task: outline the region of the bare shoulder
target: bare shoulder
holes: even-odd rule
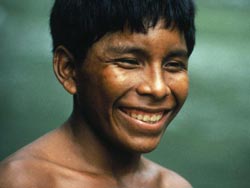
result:
[[[49,178],[49,173],[46,172],[46,168],[45,165],[41,165],[40,161],[36,159],[30,158],[26,158],[12,157],[0,163],[0,188],[35,188],[46,187],[47,185],[46,183]]]
[[[40,140],[46,140],[47,138],[45,135],[45,139],[41,138],[41,139],[30,144],[22,148],[10,156],[0,163],[0,188],[32,188],[49,187],[47,182],[52,182],[51,179],[52,179],[51,174],[51,170],[53,166],[46,159],[44,153],[41,148],[44,148],[44,144],[42,145]]]
[[[163,188],[169,188],[167,187],[176,188],[192,188],[191,184],[184,178],[175,172],[168,169],[163,169],[162,172],[162,182]]]
[[[192,188],[191,184],[184,178],[182,176],[175,172],[169,169],[163,167],[158,164],[155,163],[149,160],[145,159],[144,159],[146,162],[150,170],[153,171],[157,172],[157,178],[160,183],[159,187],[162,188]]]

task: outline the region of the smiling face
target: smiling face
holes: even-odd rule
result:
[[[76,90],[77,102],[82,114],[88,125],[94,127],[93,131],[98,131],[102,138],[108,139],[110,141],[129,150],[137,152],[148,152],[155,148],[159,142],[167,126],[175,116],[183,104],[187,96],[188,90],[188,79],[187,68],[188,60],[186,43],[183,35],[176,30],[166,30],[160,21],[155,28],[150,28],[146,34],[140,33],[133,33],[126,31],[107,34],[92,46],[89,50],[85,60],[78,69],[76,73],[77,91]]]

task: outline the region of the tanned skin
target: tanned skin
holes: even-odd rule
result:
[[[68,120],[57,129],[43,136],[6,159],[0,164],[0,188],[135,188],[190,188],[191,186],[186,180],[176,173],[160,166],[144,158],[140,154],[152,151],[158,144],[167,126],[175,116],[183,105],[188,93],[188,77],[187,68],[188,60],[186,43],[183,35],[177,29],[168,30],[163,27],[163,22],[159,21],[156,27],[148,29],[147,34],[137,33],[131,33],[129,29],[122,32],[107,34],[94,44],[89,50],[86,58],[81,64],[76,63],[71,53],[64,46],[59,46],[54,54],[54,71],[59,81],[68,92],[74,96],[74,106],[72,114]]]

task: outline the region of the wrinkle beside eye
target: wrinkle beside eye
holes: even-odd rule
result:
[[[163,67],[164,69],[172,72],[176,72],[180,71],[187,70],[187,63],[186,63],[182,61],[170,61],[165,63],[164,62]]]
[[[122,68],[129,69],[134,69],[140,67],[140,64],[138,60],[136,59],[122,58],[118,58],[120,59],[115,59],[114,62],[115,64]]]

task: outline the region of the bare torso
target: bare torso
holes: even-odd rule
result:
[[[93,188],[97,187],[108,188],[136,188],[140,187],[147,188],[190,188],[191,186],[187,181],[177,174],[169,170],[165,169],[154,163],[142,157],[140,160],[141,168],[121,175],[97,170],[86,163],[78,161],[78,158],[71,154],[71,144],[65,136],[61,132],[60,130],[56,130],[42,137],[36,141],[20,150],[2,162],[0,166],[0,188],[50,188]]]

